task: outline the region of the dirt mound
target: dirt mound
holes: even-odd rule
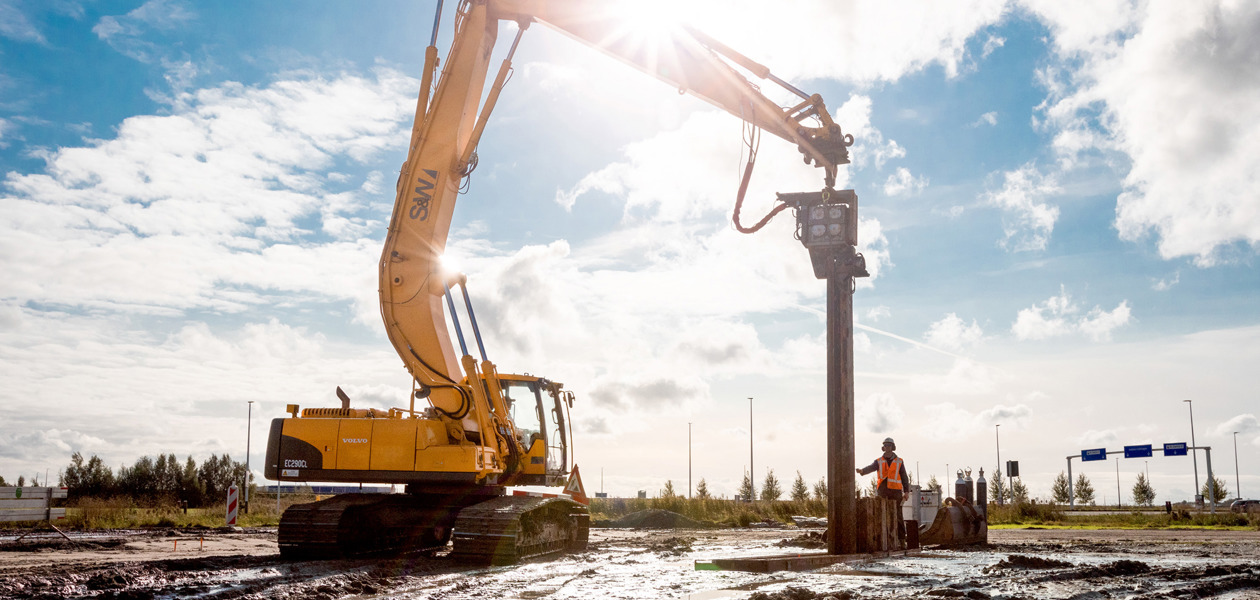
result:
[[[1085,567],[1066,572],[1046,576],[1036,581],[1064,581],[1104,577],[1116,577],[1145,574],[1151,571],[1151,567],[1144,562],[1124,559],[1102,565]]]
[[[781,547],[796,547],[813,549],[824,548],[827,544],[824,532],[810,531],[796,537],[783,540],[777,543],[776,546]]]
[[[42,538],[40,539],[17,541],[0,543],[0,552],[37,552],[60,551],[75,551],[113,549],[120,548],[125,545],[125,540],[119,539],[83,540],[68,540],[64,538]]]
[[[692,544],[697,541],[695,537],[669,537],[664,539],[652,542],[648,546],[649,550],[677,556],[687,552],[693,552]]]
[[[650,509],[629,514],[617,519],[606,523],[606,527],[619,528],[646,528],[650,529],[701,528],[709,527],[708,524],[697,521],[675,512],[659,509]]]
[[[1103,574],[1107,576],[1135,575],[1149,572],[1151,569],[1149,565],[1143,562],[1131,560],[1119,560],[1099,567]]]
[[[984,569],[985,573],[1003,569],[1038,569],[1069,568],[1074,566],[1072,563],[1060,560],[1013,554],[998,563]]]

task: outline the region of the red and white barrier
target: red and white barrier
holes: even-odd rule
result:
[[[226,518],[226,525],[229,527],[235,527],[237,523],[239,504],[239,488],[233,483],[227,491]]]

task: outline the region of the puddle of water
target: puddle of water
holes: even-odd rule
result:
[[[712,590],[692,593],[682,597],[686,600],[723,600],[740,598],[748,592],[733,590]]]

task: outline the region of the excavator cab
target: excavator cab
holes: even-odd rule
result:
[[[572,464],[571,429],[569,413],[573,400],[573,393],[562,390],[562,385],[545,379],[527,376],[499,375],[500,385],[509,414],[524,453],[523,465],[519,476],[508,478],[508,485],[525,485],[564,486]]]

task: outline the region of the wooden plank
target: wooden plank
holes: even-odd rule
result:
[[[28,499],[24,498],[20,500],[14,499],[0,499],[0,510],[18,509],[39,508],[47,508],[49,500],[45,498]]]
[[[57,488],[43,487],[21,487],[23,488],[5,486],[7,487],[0,487],[0,500],[9,499],[27,499],[46,498],[50,497],[55,498],[63,498],[67,497],[67,488],[55,487]]]
[[[61,519],[65,518],[65,508],[54,508],[52,509],[23,509],[0,511],[0,522],[33,521],[43,521],[47,516],[53,520]]]

